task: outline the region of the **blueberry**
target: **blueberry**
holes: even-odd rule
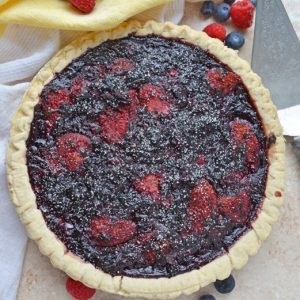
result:
[[[199,300],[215,300],[217,299],[213,296],[208,294],[206,295],[204,295],[199,298]]]
[[[229,277],[223,280],[216,280],[216,282],[214,284],[215,287],[219,293],[225,294],[229,293],[234,289],[235,285],[235,281],[233,276],[231,274]]]
[[[226,3],[230,5],[231,5],[236,1],[234,0],[224,0],[224,3]]]
[[[237,50],[241,48],[244,44],[245,43],[245,39],[243,35],[241,33],[237,32],[230,32],[232,33],[228,34],[225,40],[225,45],[230,48]]]
[[[216,20],[221,21],[219,22],[224,22],[229,19],[230,15],[230,5],[226,3],[221,3],[223,4],[216,5],[214,9],[213,14]]]
[[[255,7],[257,6],[257,0],[250,0]]]
[[[215,6],[213,2],[211,1],[204,1],[204,2],[201,9],[201,13],[206,16],[212,16],[214,9]]]

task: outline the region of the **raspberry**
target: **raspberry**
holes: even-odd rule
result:
[[[123,139],[127,131],[127,129],[129,121],[129,113],[128,108],[124,108],[117,110],[113,110],[109,108],[100,116],[99,121],[99,123],[101,127],[101,136],[105,139],[107,143],[112,144],[116,143]]]
[[[134,63],[130,60],[125,58],[123,59],[119,59],[115,60],[111,66],[110,66],[112,73],[114,73],[116,75],[124,75],[130,71],[134,68]]]
[[[194,230],[198,233],[202,228],[202,224],[206,219],[210,218],[213,212],[217,206],[217,198],[216,193],[212,185],[206,180],[202,180],[192,189],[190,201],[187,208],[187,212],[189,217],[189,220]]]
[[[57,149],[59,157],[61,161],[65,166],[71,172],[75,171],[83,164],[84,158],[90,151],[91,142],[89,138],[83,135],[75,133],[70,133],[62,135],[58,138],[57,145]]]
[[[137,180],[134,182],[134,186],[138,192],[151,196],[153,200],[157,200],[156,201],[160,199],[160,193],[159,188],[160,176],[157,174],[148,174],[142,178]]]
[[[208,78],[209,83],[212,90],[216,90],[220,92],[223,96],[225,96],[231,93],[234,89],[240,82],[240,77],[236,74],[232,72],[228,72],[227,74],[222,73],[219,71],[215,69],[210,69],[206,74]]]
[[[245,193],[239,193],[239,194],[232,196],[225,196],[221,197],[218,199],[219,209],[220,212],[227,217],[234,223],[238,224],[242,224],[246,222],[249,215],[250,210],[251,206],[251,202],[249,196]]]
[[[81,283],[81,282],[73,280],[72,278],[68,278],[67,282],[66,283],[66,288],[70,295],[76,299],[77,300],[87,300],[93,297],[96,292],[96,290],[88,287]]]
[[[136,235],[137,231],[136,224],[129,220],[121,219],[116,221],[112,220],[109,216],[104,216],[100,217],[95,217],[91,222],[91,232],[92,236],[100,247],[112,247],[117,245],[122,244],[132,239]]]
[[[215,38],[221,40],[223,43],[226,37],[226,30],[224,26],[218,23],[212,23],[204,28],[203,30],[206,34],[212,38]]]
[[[157,113],[160,115],[165,115],[169,114],[170,109],[170,105],[168,101],[167,102],[167,97],[164,91],[159,87],[149,83],[144,85],[140,88],[139,95],[140,100],[142,105],[147,107],[148,111],[151,113]]]
[[[241,0],[243,1],[238,1],[234,3],[231,7],[231,12],[230,10],[231,18],[233,23],[237,28],[244,29],[251,27],[251,26],[253,22],[255,7],[251,1],[247,0]]]
[[[85,13],[90,13],[94,8],[96,4],[96,1],[94,0],[69,0],[70,3],[75,7],[81,11]]]

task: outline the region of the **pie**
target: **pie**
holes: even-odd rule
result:
[[[42,253],[49,257],[53,265],[88,286],[119,295],[163,299],[191,293],[216,280],[228,277],[233,268],[241,268],[251,255],[255,255],[262,242],[270,233],[272,224],[277,220],[282,200],[284,181],[284,141],[276,110],[271,101],[269,91],[262,86],[261,80],[237,54],[218,41],[184,26],[151,22],[144,24],[132,21],[110,31],[90,34],[72,43],[57,54],[35,77],[13,119],[7,156],[8,181],[12,199],[30,238],[36,241]]]

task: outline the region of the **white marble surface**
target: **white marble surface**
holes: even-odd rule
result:
[[[247,265],[241,270],[233,272],[236,280],[236,288],[231,294],[225,295],[218,294],[211,285],[188,297],[183,295],[179,300],[197,300],[201,294],[210,293],[215,295],[218,300],[254,300],[300,300],[300,294],[300,200],[300,162],[296,158],[290,145],[288,145],[286,156],[287,160],[286,191],[284,206],[282,210],[280,221],[274,225],[272,234],[255,257],[251,258]],[[17,298],[19,300],[59,300],[72,299],[65,289],[66,275],[51,266],[49,260],[40,254],[35,244],[30,241],[24,263],[23,274]],[[300,0],[283,0],[295,28],[300,38]],[[198,14],[199,4],[190,4],[187,8],[184,23],[189,24],[199,18],[199,26],[193,26],[200,30],[204,27],[204,23],[200,20]],[[251,56],[253,30],[249,30],[247,44],[240,55],[249,61]],[[97,291],[94,300],[119,300],[124,298]]]

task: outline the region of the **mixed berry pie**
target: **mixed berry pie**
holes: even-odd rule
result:
[[[241,268],[269,234],[273,223],[277,220],[282,202],[284,170],[284,142],[275,107],[271,102],[269,92],[263,87],[260,79],[238,55],[218,41],[184,26],[151,22],[144,24],[132,21],[112,31],[90,34],[74,42],[56,55],[34,78],[13,120],[7,158],[8,180],[12,199],[30,237],[36,241],[42,253],[49,256],[53,265],[89,286],[120,295],[162,299],[191,293],[215,280],[227,278],[233,268]]]

